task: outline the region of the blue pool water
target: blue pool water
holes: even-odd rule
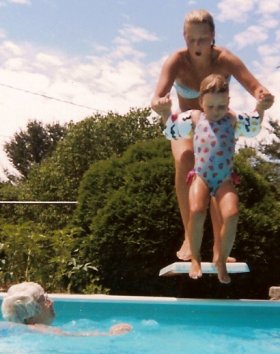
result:
[[[114,324],[121,322],[129,322],[133,327],[133,331],[127,334],[119,336],[93,337],[64,337],[46,334],[32,333],[24,328],[7,328],[1,319],[0,326],[0,353],[7,354],[92,354],[147,354],[151,353],[174,354],[188,353],[195,354],[244,354],[270,354],[280,353],[280,302],[264,301],[235,301],[195,300],[123,298],[108,297],[102,298],[73,298],[68,299],[55,298],[55,308],[57,316],[54,325],[70,332],[106,331]]]

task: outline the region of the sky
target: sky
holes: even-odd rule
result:
[[[185,14],[192,9],[204,8],[214,16],[216,27],[216,44],[227,48],[242,59],[250,70],[275,96],[275,103],[268,113],[271,118],[279,121],[280,97],[280,0],[140,0],[0,0],[0,173],[10,165],[3,150],[3,144],[11,139],[15,133],[25,129],[28,121],[36,119],[44,124],[60,122],[61,124],[71,121],[78,122],[98,112],[105,113],[111,111],[123,114],[133,107],[145,107],[149,106],[162,64],[169,54],[185,46],[182,30]],[[231,109],[254,109],[254,99],[233,79],[231,85]],[[174,95],[174,107],[177,101]]]

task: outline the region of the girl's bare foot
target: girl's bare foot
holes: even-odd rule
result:
[[[198,279],[198,278],[202,277],[202,273],[201,268],[200,261],[192,259],[191,269],[190,269],[189,273],[189,277],[193,279]]]
[[[220,261],[215,263],[216,265],[217,270],[218,274],[218,278],[221,283],[225,284],[229,284],[231,281],[231,279],[228,273],[227,272],[226,263],[224,262],[220,262]]]
[[[187,261],[191,259],[191,253],[189,243],[187,240],[185,240],[182,245],[180,249],[176,254],[178,259],[185,261]]]

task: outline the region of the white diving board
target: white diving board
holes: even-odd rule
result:
[[[191,262],[175,262],[161,269],[159,273],[159,276],[171,276],[183,274],[188,274],[190,270],[191,266]],[[243,273],[250,272],[250,270],[247,264],[248,263],[240,262],[234,262],[230,263],[226,263],[227,271],[229,273]],[[210,262],[201,262],[201,265],[202,273],[215,274],[217,274],[217,270],[215,264]]]

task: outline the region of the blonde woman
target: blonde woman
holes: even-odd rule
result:
[[[187,47],[177,51],[169,56],[163,65],[151,104],[152,109],[157,113],[165,120],[170,116],[172,103],[170,97],[170,92],[173,86],[177,92],[179,107],[181,112],[193,109],[200,109],[199,102],[199,90],[202,80],[210,74],[218,74],[223,75],[229,82],[232,75],[252,96],[259,100],[263,101],[267,110],[273,104],[274,98],[269,92],[252,74],[240,59],[228,50],[215,45],[215,27],[213,18],[210,13],[205,10],[194,10],[186,15],[184,23],[183,33]],[[183,244],[177,253],[178,258],[185,261],[191,259],[191,253],[188,238],[187,230],[189,210],[188,201],[188,188],[186,184],[186,176],[193,167],[194,162],[193,143],[191,138],[181,139],[171,141],[171,146],[175,164],[175,187],[180,211],[185,231]],[[211,208],[211,212],[214,236],[213,261],[215,261],[217,252],[219,248],[219,238],[221,227],[221,217],[219,213],[214,199],[212,197]],[[227,261],[235,261],[235,259],[229,257]]]

